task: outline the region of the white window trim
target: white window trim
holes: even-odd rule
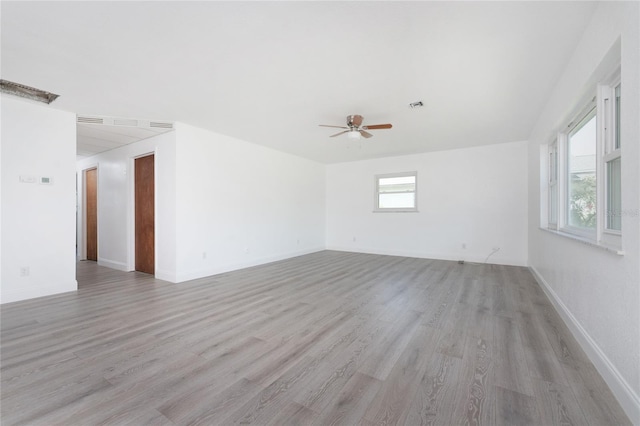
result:
[[[580,242],[580,243],[600,249],[620,256],[624,256],[625,252],[619,247],[612,246],[602,243],[597,243],[591,239],[581,237],[576,235],[570,234],[564,232],[546,228],[541,226],[539,229],[558,236]]]
[[[559,184],[559,167],[558,163],[559,159],[558,150],[558,142],[557,137],[549,146],[547,157],[548,165],[548,190],[547,213],[547,225],[549,229],[556,230],[558,229],[558,218],[560,185]],[[554,222],[552,219],[552,213],[553,215],[552,207],[555,204],[555,213],[556,217]],[[552,202],[553,186],[555,189],[555,203]],[[551,163],[552,156],[554,157],[555,163],[555,171]]]
[[[411,212],[418,212],[418,176],[417,171],[413,171],[409,172],[405,172],[384,174],[374,175],[374,204],[373,213],[391,213],[398,212],[402,213]],[[407,177],[410,176],[415,176],[415,190],[413,191],[415,204],[413,208],[379,208],[379,180],[383,178],[403,177]]]

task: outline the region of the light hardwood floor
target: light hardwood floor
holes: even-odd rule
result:
[[[4,426],[17,424],[56,425],[130,424],[182,425],[191,424],[325,425],[424,424],[442,425],[473,424],[603,425],[630,424],[612,394],[558,316],[527,269],[507,266],[460,264],[454,262],[326,251],[180,284],[170,284],[140,273],[122,273],[87,262],[78,263],[79,291],[1,306],[1,421]]]

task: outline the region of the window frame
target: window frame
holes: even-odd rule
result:
[[[547,225],[549,229],[558,230],[558,221],[560,186],[558,182],[559,180],[559,167],[558,162],[560,158],[558,154],[558,140],[556,137],[553,142],[549,144],[548,155],[547,159],[548,163],[548,197],[547,220]]]
[[[558,214],[558,219],[561,223],[560,229],[565,232],[587,238],[595,240],[598,233],[598,218],[599,214],[598,191],[598,141],[598,110],[595,101],[595,96],[581,111],[581,112],[568,126],[567,130],[560,139],[563,141],[562,148],[564,153],[562,167],[563,193],[562,198],[559,198],[559,203],[563,205],[562,212],[562,221]],[[574,226],[569,223],[569,216],[570,212],[569,203],[570,189],[569,191],[570,177],[570,166],[569,168],[570,155],[569,148],[571,135],[581,128],[594,118],[596,119],[596,144],[595,148],[596,156],[596,225],[593,229],[584,227]]]
[[[575,238],[622,253],[622,224],[620,221],[620,230],[609,228],[608,214],[621,214],[621,212],[608,212],[609,201],[609,163],[619,159],[622,164],[622,147],[625,143],[620,136],[622,119],[620,115],[620,107],[615,96],[622,98],[620,63],[612,72],[593,87],[594,96],[587,102],[583,103],[578,113],[571,116],[573,119],[558,132],[555,139],[547,145],[545,166],[547,175],[546,189],[547,209],[546,228],[560,234]],[[594,110],[596,121],[596,163],[595,167],[596,181],[596,224],[595,229],[569,225],[569,212],[570,202],[569,197],[570,163],[569,153],[570,136],[589,120],[593,118]],[[553,220],[553,185],[557,187],[555,203],[556,224]],[[554,154],[557,167],[557,177],[554,182],[553,165]],[[622,198],[621,181],[616,194]],[[623,200],[620,200],[620,209],[623,209]]]
[[[417,171],[411,171],[407,172],[380,174],[374,176],[374,206],[373,213],[389,212],[393,213],[394,212],[404,213],[411,212],[418,212],[418,175]],[[414,191],[391,192],[394,193],[414,193],[414,207],[390,208],[384,208],[379,206],[380,187],[379,183],[381,179],[403,177],[409,177],[411,176],[415,178]]]
[[[622,228],[622,222],[619,229],[609,228],[609,214],[621,214],[621,212],[609,212],[609,163],[619,159],[622,167],[622,147],[623,143],[618,126],[621,122],[619,115],[619,109],[616,100],[616,90],[619,86],[622,97],[621,77],[620,66],[614,71],[598,86],[599,104],[604,112],[601,118],[601,142],[599,164],[602,174],[599,190],[602,195],[599,200],[599,206],[601,213],[601,227],[599,240],[606,244],[617,246],[621,246]],[[615,145],[619,141],[619,146]]]

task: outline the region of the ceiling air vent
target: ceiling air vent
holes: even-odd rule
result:
[[[164,128],[171,129],[173,128],[173,124],[172,123],[158,122],[150,122],[149,125],[149,127],[156,128]]]
[[[77,122],[80,123],[99,124],[104,124],[104,122],[103,118],[93,117],[88,117],[78,116],[77,118]]]
[[[127,127],[141,129],[145,129],[157,134],[166,132],[174,128],[173,123],[169,122],[162,122],[139,119],[116,117],[105,117],[87,116],[77,115],[77,123],[80,124],[97,125],[110,126]]]

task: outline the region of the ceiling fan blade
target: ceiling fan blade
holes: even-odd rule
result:
[[[331,137],[335,137],[349,132],[349,130],[345,130],[345,131],[340,132],[336,134],[329,136]]]
[[[373,136],[372,134],[367,132],[363,130],[359,130],[360,133],[363,137],[368,138],[372,137]]]
[[[339,128],[343,129],[347,129],[349,128],[345,126],[341,126],[325,125],[321,125],[323,124],[319,125],[319,126],[324,127]]]
[[[362,129],[368,130],[377,129],[387,129],[392,128],[392,125],[390,124],[375,124],[377,125],[372,125],[362,126]]]

